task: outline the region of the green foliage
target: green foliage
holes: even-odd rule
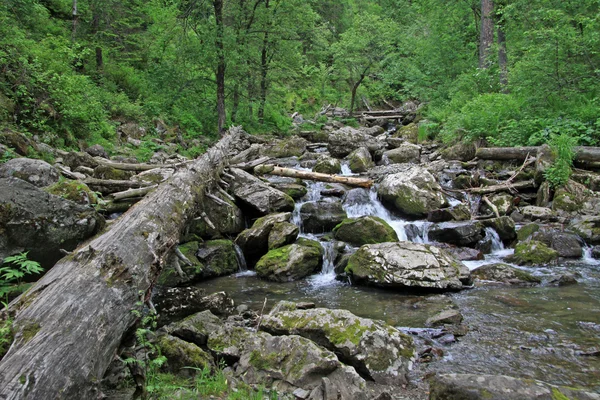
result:
[[[30,260],[27,257],[28,251],[17,255],[6,257],[0,267],[0,297],[4,297],[11,291],[11,287],[22,284],[22,279],[27,275],[34,275],[43,272],[43,269],[38,262]]]
[[[13,322],[10,316],[6,316],[5,319],[0,320],[0,361],[4,355],[8,350],[12,342],[13,338],[12,324]],[[2,302],[3,308],[7,308],[8,304]]]
[[[554,164],[545,171],[545,177],[550,183],[552,187],[556,188],[565,185],[568,181],[572,172],[572,166],[574,155],[573,147],[577,144],[577,138],[572,137],[565,133],[560,133],[562,134],[551,136],[550,145],[553,151],[555,158]]]

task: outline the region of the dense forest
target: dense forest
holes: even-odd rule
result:
[[[150,1],[2,0],[0,10],[0,124],[34,135],[51,146],[70,147],[99,143],[110,149],[119,124],[136,121],[153,133],[157,126],[168,126],[186,139],[197,138],[187,155],[197,155],[221,131],[234,123],[251,132],[288,133],[292,115],[295,111],[310,119],[326,104],[352,109],[385,107],[411,99],[422,102],[420,136],[450,141],[486,139],[492,145],[536,145],[550,140],[554,134],[563,133],[583,145],[596,145],[600,137],[600,3],[596,0],[575,1],[407,0],[308,0],[154,0]]]

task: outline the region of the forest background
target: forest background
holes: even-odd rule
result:
[[[184,139],[202,139],[186,150],[188,156],[198,155],[232,123],[254,133],[289,133],[292,113],[298,112],[311,120],[326,103],[349,109],[396,106],[409,99],[422,103],[419,136],[448,142],[484,140],[493,145],[536,145],[549,141],[556,133],[571,138],[573,144],[598,145],[600,141],[600,1],[596,0],[480,0],[53,0],[0,0],[0,128],[16,129],[55,147],[70,148],[100,144],[112,150],[119,125],[134,121],[152,131],[161,123],[174,128]],[[148,141],[141,144],[150,156],[156,144]]]

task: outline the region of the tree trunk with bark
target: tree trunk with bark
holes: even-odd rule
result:
[[[82,245],[71,254],[58,262],[42,279],[9,305],[9,312],[13,319],[14,340],[8,352],[0,362],[0,398],[5,400],[20,399],[91,399],[99,397],[98,386],[109,364],[113,360],[121,342],[136,322],[137,317],[131,311],[140,309],[139,302],[149,299],[151,290],[167,259],[173,252],[188,221],[203,212],[203,204],[207,192],[216,186],[220,174],[235,146],[240,150],[241,129],[237,128],[230,135],[226,135],[218,144],[186,169],[177,173],[120,218],[106,232]]]
[[[280,176],[304,179],[335,183],[340,183],[357,187],[370,188],[374,183],[372,180],[360,178],[349,177],[306,171],[297,170],[289,168],[278,167],[273,165],[260,165],[254,168],[255,174],[268,174]]]
[[[492,0],[481,0],[481,24],[479,50],[479,68],[488,68],[490,65],[489,55],[491,47],[493,43],[493,35],[494,29],[493,16],[494,6]]]
[[[219,134],[223,135],[225,132],[226,118],[225,95],[225,80],[226,64],[224,50],[224,38],[223,15],[223,0],[214,0],[213,2],[216,25],[216,35],[215,44],[217,55],[216,85],[217,87],[217,103],[218,125]]]

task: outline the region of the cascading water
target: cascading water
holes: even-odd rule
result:
[[[247,265],[242,249],[234,242],[234,248],[240,272],[243,272],[248,270]]]
[[[490,227],[486,227],[485,230],[485,236],[490,238],[491,242],[491,253],[497,253],[505,249],[504,245],[501,240],[496,230]]]

